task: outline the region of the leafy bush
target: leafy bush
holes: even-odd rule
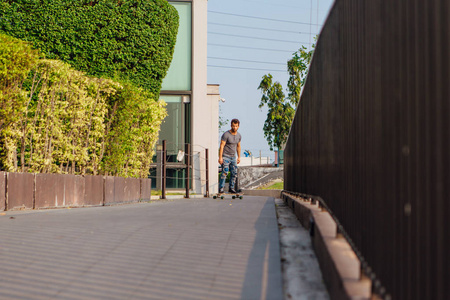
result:
[[[8,171],[23,171],[42,173],[61,173],[82,174],[89,173],[96,174],[99,170],[99,165],[102,158],[102,149],[104,142],[104,122],[107,112],[107,101],[114,96],[121,85],[111,80],[88,77],[82,72],[74,70],[67,64],[56,60],[41,60],[35,69],[33,69],[25,85],[29,87],[28,94],[29,100],[23,110],[23,114],[17,122],[12,123],[6,136],[8,154],[3,163]],[[17,151],[17,155],[10,154]]]
[[[151,94],[141,88],[137,88],[130,84],[125,84],[123,89],[120,90],[114,98],[115,103],[110,106],[111,111],[109,115],[111,125],[107,129],[107,146],[106,157],[104,161],[104,170],[109,174],[125,177],[147,177],[152,161],[154,148],[158,137],[160,126],[167,113],[165,109],[165,103],[161,101],[148,101],[153,98]],[[138,175],[136,170],[140,170]]]
[[[156,101],[149,92],[129,84],[121,84],[112,80],[86,76],[84,72],[74,70],[67,64],[57,60],[37,60],[38,54],[26,43],[0,35],[0,90],[2,108],[15,105],[14,114],[0,129],[0,141],[3,151],[0,156],[2,169],[13,172],[64,173],[75,174],[107,174],[128,177],[146,177],[148,172],[159,127],[166,114],[163,102]],[[14,86],[13,92],[7,94],[9,86]]]
[[[165,0],[123,0],[119,1],[105,0],[75,0],[71,1],[61,0],[24,0],[18,1],[0,0],[0,30],[10,35],[33,43],[35,47],[41,50],[48,59],[59,59],[69,63],[77,70],[85,71],[88,75],[124,79],[148,90],[154,95],[158,95],[160,90],[162,81],[166,74],[171,62],[178,29],[178,14],[175,8]]]
[[[17,39],[1,34],[0,35],[0,114],[0,131],[16,119],[26,99],[25,95],[21,89],[21,84],[29,72],[31,68],[36,65],[38,58],[38,52],[32,49],[28,43],[20,43]]]

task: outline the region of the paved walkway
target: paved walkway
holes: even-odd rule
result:
[[[0,299],[269,299],[283,299],[278,228],[273,198],[245,196],[243,200],[188,199],[107,207],[8,212],[0,214]]]

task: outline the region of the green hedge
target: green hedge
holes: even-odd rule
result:
[[[165,0],[114,0],[75,0],[71,1],[63,0],[24,0],[18,1],[0,0],[0,30],[21,40],[33,42],[34,46],[42,51],[47,59],[59,59],[69,63],[77,70],[85,71],[88,75],[120,79],[131,82],[150,91],[153,95],[158,95],[160,90],[162,81],[166,74],[171,62],[178,29],[178,14],[175,8]]]

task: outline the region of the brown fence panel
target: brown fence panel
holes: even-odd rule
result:
[[[87,205],[84,203],[85,199],[85,177],[78,175],[71,175],[67,174],[69,175],[64,175],[65,193],[65,206],[82,206]]]
[[[0,211],[4,211],[6,208],[6,173],[4,172],[0,172]]]
[[[140,179],[138,178],[125,178],[124,181],[125,185],[124,186],[124,196],[123,202],[134,202],[139,201],[141,197],[140,190]]]
[[[141,194],[140,196],[142,201],[150,201],[151,199],[151,179],[149,178],[141,178],[140,181],[141,185],[140,190],[141,188]]]
[[[115,203],[115,178],[117,177],[109,176],[105,176],[105,187],[104,185],[105,193],[105,202],[104,200],[105,205],[107,204],[111,204]]]
[[[29,173],[7,173],[7,210],[24,209],[34,209],[34,186],[35,174]]]
[[[103,176],[98,176],[86,175],[84,176],[85,186],[85,192],[84,201],[83,205],[92,206],[99,205],[103,205],[104,197],[104,180]]]
[[[52,208],[74,206],[96,206],[106,204],[133,202],[143,199],[147,200],[151,200],[151,179],[126,178],[107,176],[94,176],[88,175],[84,176],[60,174],[42,174],[20,173],[12,173],[0,172],[0,210],[11,209],[27,209]]]
[[[63,175],[55,174],[36,174],[35,199],[35,208],[42,208],[61,207],[65,206],[65,188],[64,179]]]
[[[285,190],[320,197],[343,228],[347,237],[363,263],[365,272],[374,279],[374,291],[387,299],[447,299],[446,283],[450,282],[450,260],[446,257],[450,250],[450,234],[445,221],[450,215],[450,203],[447,196],[450,192],[450,72],[450,2],[446,0],[337,0],[320,35],[308,76],[285,149]]]
[[[126,196],[125,189],[125,178],[119,177],[115,177],[114,180],[114,203],[118,203],[123,202]]]
[[[114,177],[114,203],[119,203],[139,201],[140,197],[140,180],[135,178],[130,178]]]
[[[113,204],[139,201],[141,198],[141,179],[135,178],[127,178],[107,176],[105,178],[105,204]]]
[[[35,197],[35,208],[49,208],[60,207],[93,205],[92,202],[86,203],[84,194],[85,186],[85,180],[83,176],[60,174],[36,174]]]

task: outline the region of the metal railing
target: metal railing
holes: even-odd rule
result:
[[[450,215],[450,154],[450,4],[448,0],[336,0],[319,38],[308,76],[285,149],[285,190],[319,197],[339,222],[363,263],[364,270],[373,281],[373,291],[383,299],[446,299],[447,284],[450,280],[450,260],[446,257],[450,251],[450,232],[445,221]]]
[[[192,153],[191,144],[187,143],[185,145],[185,151],[182,155],[182,161],[184,158],[185,164],[180,166],[184,166],[185,172],[185,198],[190,198],[191,181],[193,180],[193,176]],[[160,178],[156,178],[161,181],[161,199],[166,199],[167,183],[168,176],[167,175],[167,167],[168,163],[167,152],[167,141],[163,139],[161,147],[161,174]],[[205,166],[205,192],[204,197],[210,197],[209,186],[210,182],[209,177],[209,148],[204,148],[205,156],[204,160]]]

